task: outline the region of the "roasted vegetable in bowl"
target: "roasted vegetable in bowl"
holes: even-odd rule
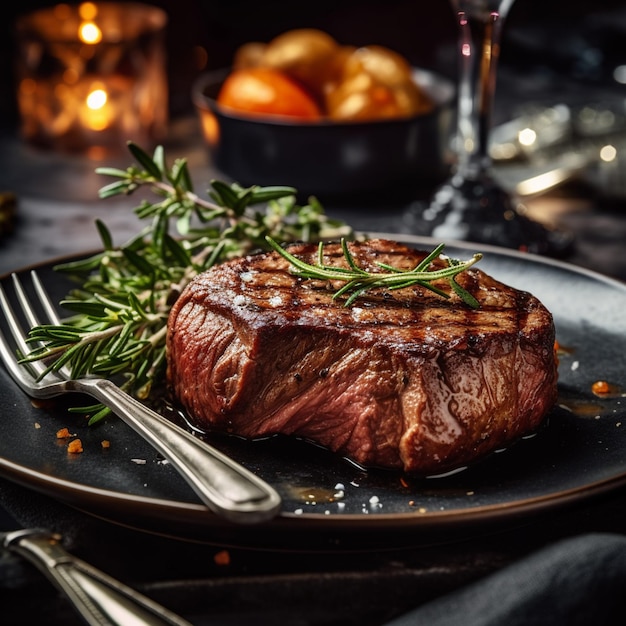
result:
[[[268,43],[250,42],[240,47],[235,54],[232,73],[227,77],[217,98],[219,105],[243,115],[276,115],[308,121],[326,118],[331,121],[364,121],[408,117],[428,112],[434,108],[433,99],[414,81],[411,65],[401,55],[383,46],[352,47],[340,44],[329,35],[316,29],[295,29],[279,35]]]
[[[219,95],[218,101],[221,106],[234,109],[238,114],[255,115],[277,115],[296,118],[303,120],[320,120],[322,116],[321,110],[313,98],[296,82],[288,76],[274,69],[263,67],[256,67],[236,70],[229,75],[224,82]]]
[[[413,197],[443,180],[449,171],[446,150],[455,86],[444,77],[420,68],[412,67],[397,53],[379,46],[356,48],[340,44],[323,32],[312,29],[300,29],[280,35],[268,43],[249,42],[236,51],[232,66],[199,75],[192,88],[192,96],[212,164],[225,176],[241,184],[288,185],[297,188],[302,201],[310,195],[329,198],[366,198],[369,203],[373,194]]]

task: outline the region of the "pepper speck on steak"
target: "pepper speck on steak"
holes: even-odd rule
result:
[[[332,300],[334,289],[321,281],[303,280],[291,274],[289,263],[274,251],[227,261],[193,279],[173,306],[168,325],[168,378],[172,391],[192,423],[204,430],[215,430],[255,438],[281,433],[314,441],[366,467],[397,468],[421,474],[437,473],[465,465],[536,430],[557,399],[557,363],[554,349],[555,331],[551,314],[534,295],[504,285],[478,269],[471,268],[458,276],[456,281],[476,297],[481,307],[472,309],[453,294],[448,300],[418,285],[390,292],[375,289],[347,308],[341,299]],[[350,249],[359,266],[377,272],[377,261],[405,270],[413,267],[427,254],[385,239],[350,243]],[[317,244],[290,245],[289,252],[313,264],[317,259]],[[340,244],[325,244],[325,264],[345,265]]]

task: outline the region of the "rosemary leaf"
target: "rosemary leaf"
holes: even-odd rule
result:
[[[162,170],[153,159],[149,157],[147,153],[132,142],[128,142],[128,148],[133,156],[141,166],[145,169],[147,174],[157,180],[162,180]],[[161,148],[157,148],[155,151],[156,156],[162,161],[162,159],[159,155]]]

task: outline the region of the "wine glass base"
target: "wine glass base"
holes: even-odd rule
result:
[[[405,223],[413,234],[432,237],[441,240],[453,240],[489,244],[549,256],[564,256],[571,248],[574,242],[570,233],[556,229],[552,229],[524,215],[516,205],[509,194],[490,177],[484,176],[478,179],[465,179],[455,176],[437,190],[430,205],[425,208],[411,208],[406,216]]]

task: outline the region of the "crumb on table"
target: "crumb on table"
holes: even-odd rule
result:
[[[83,448],[82,443],[80,439],[73,439],[68,445],[67,449],[69,454],[78,454],[83,452]]]

